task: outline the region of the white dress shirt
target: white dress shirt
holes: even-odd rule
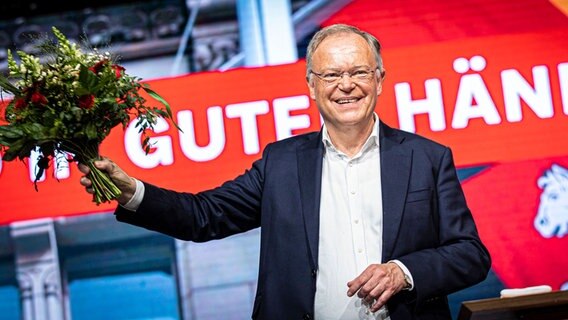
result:
[[[379,146],[379,125],[378,116],[374,114],[375,124],[370,135],[359,152],[351,158],[335,148],[324,124],[322,137],[325,148],[325,152],[322,167],[322,179],[320,205],[320,220],[318,258],[318,267],[315,301],[315,320],[340,319],[390,319],[386,306],[374,313],[370,312],[370,306],[355,295],[351,297],[347,296],[347,283],[357,277],[371,264],[380,264],[382,260],[382,244],[383,224],[380,157]],[[412,289],[412,277],[408,269],[399,260],[393,260],[410,279]]]

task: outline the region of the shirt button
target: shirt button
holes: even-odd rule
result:
[[[302,319],[305,320],[311,320],[312,318],[310,314],[309,313],[305,313],[307,314],[304,314]]]
[[[356,224],[360,223],[359,222],[359,219],[355,219],[354,222]]]
[[[353,163],[351,162],[349,162],[349,167],[353,167]]]
[[[314,278],[316,278],[317,274],[317,270],[316,269],[312,269],[311,272],[311,276]]]
[[[355,190],[351,190],[350,192],[352,195],[356,194],[356,191]]]
[[[359,248],[358,251],[358,253],[362,253],[363,251],[363,249]]]

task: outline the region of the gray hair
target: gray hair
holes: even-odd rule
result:
[[[377,38],[372,35],[353,26],[344,24],[334,24],[320,30],[313,36],[308,45],[306,56],[306,78],[309,82],[309,77],[312,70],[312,58],[313,54],[317,48],[327,37],[338,34],[345,33],[351,33],[359,35],[368,43],[374,54],[378,69],[384,75],[384,71],[381,53],[381,45]]]

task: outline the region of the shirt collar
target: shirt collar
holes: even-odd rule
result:
[[[373,112],[374,125],[371,133],[362,147],[361,152],[367,151],[370,147],[374,146],[379,147],[379,119],[377,114]],[[324,122],[322,129],[322,141],[327,150],[328,149],[332,150],[336,152],[341,153],[333,144],[329,135],[329,134],[326,126]]]

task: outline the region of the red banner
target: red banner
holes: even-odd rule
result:
[[[483,241],[491,253],[493,262],[493,268],[507,287],[515,288],[547,284],[557,290],[568,284],[566,269],[568,265],[568,256],[561,254],[568,246],[568,205],[568,170],[568,156],[536,160],[531,160],[495,165],[466,181],[463,185],[470,207],[473,213]]]
[[[565,131],[568,127],[568,34],[565,28],[543,32],[484,37],[385,50],[384,57],[387,75],[377,110],[380,117],[388,124],[425,135],[453,148],[457,164],[463,166],[488,163],[517,161],[566,155],[568,147]],[[159,124],[153,137],[155,149],[144,157],[136,130],[116,128],[103,144],[102,153],[112,158],[131,175],[158,185],[179,190],[196,191],[212,187],[243,172],[260,154],[265,145],[272,141],[321,128],[320,118],[314,103],[310,100],[305,80],[305,62],[288,65],[196,74],[180,77],[150,81],[150,86],[169,101],[183,133],[178,132],[166,123]],[[74,163],[57,171],[58,181],[53,177],[54,169],[48,170],[45,180],[38,183],[39,192],[33,191],[33,169],[20,162],[0,162],[0,223],[43,217],[53,217],[111,210],[113,205],[95,206],[79,184],[80,175]]]

